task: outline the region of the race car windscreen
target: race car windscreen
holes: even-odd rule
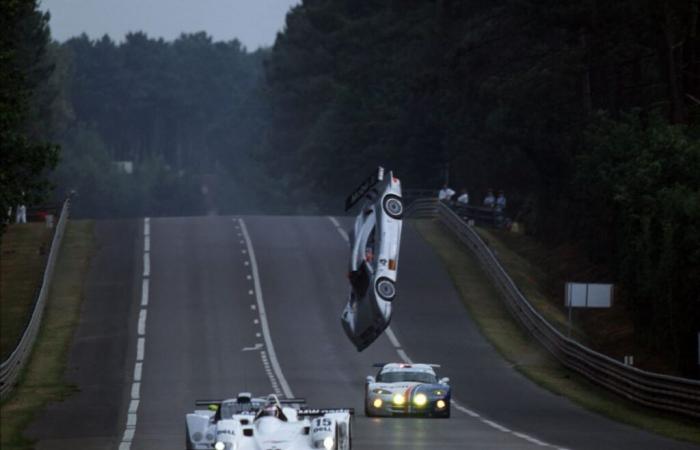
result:
[[[377,377],[377,382],[389,383],[400,382],[415,382],[435,384],[437,383],[437,379],[435,375],[427,372],[411,371],[394,371],[381,373]]]
[[[265,402],[256,401],[254,400],[248,403],[228,402],[223,402],[220,409],[220,419],[231,419],[234,415],[252,411],[254,412],[263,407]]]

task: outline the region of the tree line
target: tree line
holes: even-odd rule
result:
[[[58,196],[76,190],[76,213],[95,217],[243,212],[338,212],[348,191],[379,164],[394,170],[406,188],[439,188],[447,178],[453,188],[467,187],[476,202],[489,187],[507,191],[510,214],[537,238],[551,245],[569,243],[578,247],[603,275],[615,283],[634,320],[637,341],[667,355],[682,374],[696,371],[696,334],[700,327],[700,45],[698,34],[699,0],[583,0],[305,0],[291,10],[272,48],[250,52],[238,42],[214,42],[204,33],[185,34],[171,43],[132,32],[121,42],[79,36],[61,44],[50,42],[47,16],[37,11],[34,0],[2,2],[2,25],[8,32],[0,36],[2,148],[2,209],[44,189],[52,179]],[[58,152],[52,142],[61,144],[60,162],[52,173]],[[119,161],[133,163],[133,173],[129,174]]]
[[[488,188],[506,189],[510,212],[530,233],[552,245],[569,243],[580,248],[602,275],[615,283],[634,320],[638,342],[666,355],[682,373],[697,373],[697,333],[700,328],[700,52],[697,0],[623,0],[614,2],[567,0],[305,0],[288,14],[285,32],[278,36],[266,66],[271,113],[268,140],[262,150],[271,168],[284,175],[282,192],[293,203],[312,205],[319,211],[339,208],[348,188],[379,163],[394,169],[406,187],[439,188],[448,176],[453,188],[467,187],[477,202]]]

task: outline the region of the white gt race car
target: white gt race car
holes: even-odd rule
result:
[[[340,319],[345,332],[358,351],[362,351],[381,335],[391,321],[392,303],[396,294],[396,284],[402,224],[402,218],[404,210],[401,194],[401,182],[390,172],[386,175],[380,166],[376,175],[372,175],[346,199],[346,212],[362,199],[365,200],[350,233],[350,245],[351,249],[349,275],[351,289],[349,299]]]
[[[430,364],[381,363],[374,366],[380,368],[376,378],[368,375],[365,385],[365,412],[367,417],[378,416],[416,416],[450,418],[450,410],[451,390],[449,384],[449,378],[438,379],[433,368],[438,366]]]
[[[309,409],[302,406],[306,403],[303,399],[279,399],[274,395],[264,398],[254,398],[248,393],[240,393],[237,398],[224,400],[198,400],[196,406],[208,406],[203,410],[198,410],[186,415],[186,449],[191,450],[205,449],[224,450],[310,450],[314,449],[335,450],[351,450],[351,423],[352,409]]]

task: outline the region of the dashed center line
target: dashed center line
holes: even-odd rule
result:
[[[293,398],[293,393],[283,373],[276,355],[272,341],[263,298],[257,262],[254,249],[245,222],[239,218],[237,228],[240,228],[245,242],[247,252],[243,253],[250,259],[244,261],[244,265],[251,267],[254,289],[249,291],[249,295],[255,295],[257,307],[258,319],[253,320],[255,324],[260,323],[263,338],[265,342],[265,349],[260,352],[262,362],[274,391],[280,395],[284,395],[288,398]]]

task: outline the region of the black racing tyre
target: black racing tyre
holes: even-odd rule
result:
[[[387,278],[383,277],[377,281],[376,286],[376,291],[381,298],[387,301],[392,301],[396,294],[396,290],[394,282]]]
[[[400,197],[392,194],[389,194],[384,197],[383,202],[383,208],[387,215],[395,219],[401,219],[403,215],[404,210],[403,203]]]

